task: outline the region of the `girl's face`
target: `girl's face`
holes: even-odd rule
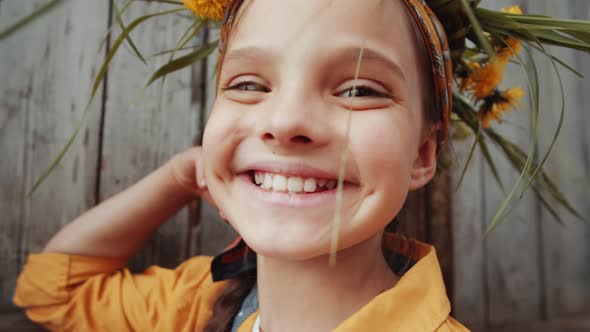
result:
[[[423,81],[418,67],[420,56],[405,8],[398,1],[362,0],[257,0],[246,2],[240,10],[238,21],[231,34],[221,72],[218,94],[205,133],[203,146],[206,178],[210,192],[221,211],[252,248],[261,255],[291,259],[306,259],[328,254],[335,211],[337,179],[342,155],[346,153],[339,248],[347,248],[381,234],[382,229],[399,211],[409,191],[422,186],[432,177],[436,163],[436,134],[425,134],[422,118]],[[357,81],[355,74],[359,53],[365,47]],[[350,129],[347,137],[347,120],[350,115]],[[356,85],[357,95],[352,92]]]

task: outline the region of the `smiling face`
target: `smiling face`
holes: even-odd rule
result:
[[[211,194],[221,211],[252,248],[262,255],[292,259],[304,259],[328,254],[336,199],[335,181],[338,177],[343,150],[346,154],[339,247],[347,248],[379,235],[383,228],[399,211],[409,191],[422,186],[432,177],[436,163],[436,134],[427,134],[423,124],[423,81],[419,73],[420,55],[406,10],[398,1],[360,0],[257,0],[247,2],[241,7],[238,23],[233,27],[221,69],[218,94],[205,131],[203,146],[207,183]],[[360,48],[364,49],[359,75],[354,79]],[[350,116],[350,129],[347,137],[347,122]]]

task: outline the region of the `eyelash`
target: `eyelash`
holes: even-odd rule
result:
[[[387,98],[388,99],[396,100],[396,98],[390,94],[378,91],[375,89],[365,85],[357,85],[359,86],[352,87],[341,92],[336,96],[339,96],[348,91],[351,91],[351,95],[346,98],[352,98],[352,91],[355,90],[357,91],[356,97],[360,98],[367,97]],[[264,86],[260,84],[250,81],[243,81],[229,86],[220,88],[224,91],[233,90],[238,90],[246,92],[262,92],[267,93],[271,91],[271,90]],[[240,89],[247,86],[255,86],[257,89]],[[361,91],[370,94],[369,96],[361,96]]]
[[[244,82],[239,82],[233,85],[221,88],[223,91],[234,90],[239,90],[249,92],[253,92],[251,91],[258,92],[263,92],[267,93],[271,90],[260,84],[254,82],[248,81],[242,81]],[[246,86],[255,86],[260,89],[259,90],[255,90],[241,89],[239,89]]]

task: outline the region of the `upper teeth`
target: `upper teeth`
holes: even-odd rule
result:
[[[312,193],[322,189],[331,189],[335,188],[337,184],[337,180],[318,179],[310,177],[306,178],[294,176],[285,176],[277,174],[262,172],[255,172],[254,177],[255,183],[265,190],[284,192],[286,191],[295,193],[302,192]]]

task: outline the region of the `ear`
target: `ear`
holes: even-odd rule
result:
[[[434,176],[436,172],[437,160],[437,144],[438,130],[440,130],[437,126],[424,135],[421,139],[417,156],[413,163],[411,172],[410,185],[409,189],[412,191],[420,188],[426,185]]]

